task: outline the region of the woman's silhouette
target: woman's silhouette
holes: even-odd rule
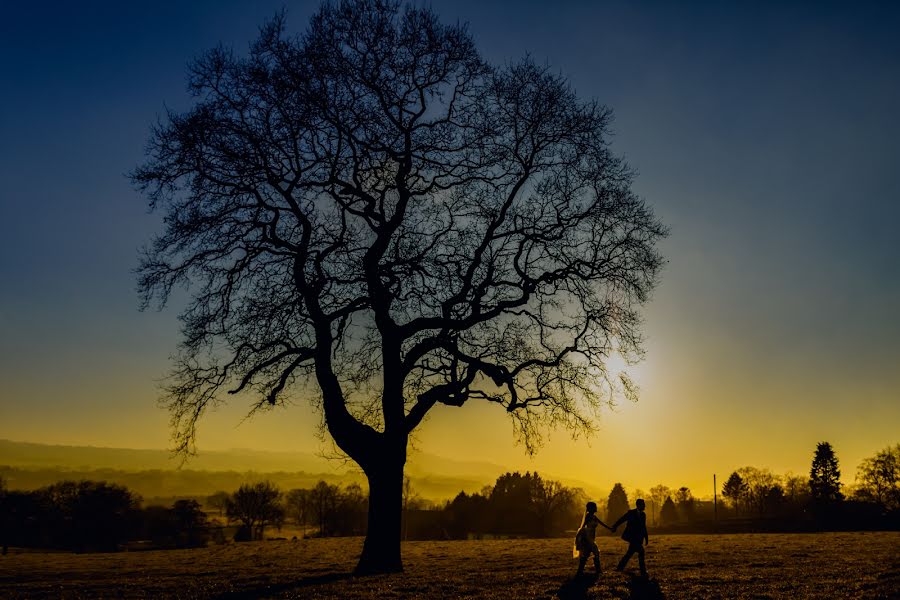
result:
[[[597,524],[602,525],[606,528],[612,530],[609,526],[604,523],[596,516],[597,506],[595,502],[587,502],[586,509],[581,524],[576,534],[572,557],[579,558],[579,564],[577,574],[579,576],[583,575],[585,565],[589,556],[593,555],[596,573],[599,575],[601,571],[598,546],[595,542]]]

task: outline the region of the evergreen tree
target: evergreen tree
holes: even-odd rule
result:
[[[667,497],[660,511],[660,523],[663,525],[668,525],[676,522],[678,518],[678,511],[671,497]]]
[[[723,496],[731,502],[737,515],[739,511],[740,503],[747,493],[748,487],[741,477],[737,472],[733,472],[723,486],[722,492]]]
[[[842,500],[839,463],[832,447],[829,442],[821,442],[817,445],[810,473],[810,488],[813,504],[824,505],[832,504]]]
[[[610,521],[614,521],[627,512],[630,508],[626,492],[621,483],[616,483],[610,493],[607,502],[607,517]]]

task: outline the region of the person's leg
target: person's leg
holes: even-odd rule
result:
[[[596,573],[599,574],[601,573],[601,569],[599,553],[599,549],[595,543],[592,551],[594,566]]]
[[[630,543],[628,549],[618,564],[617,569],[619,571],[623,570],[625,566],[630,559],[634,553],[634,547]]]
[[[645,563],[645,550],[642,545],[638,545],[636,550],[638,554],[639,562],[640,572],[642,576],[646,576],[647,574]]]
[[[578,570],[577,572],[577,576],[583,575],[584,570],[588,557],[588,553],[581,551],[580,553]]]

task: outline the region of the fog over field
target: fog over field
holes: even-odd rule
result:
[[[11,489],[34,489],[63,480],[91,479],[118,483],[136,491],[146,499],[182,496],[204,496],[220,490],[231,490],[248,481],[270,480],[283,489],[308,488],[320,481],[336,484],[365,483],[365,478],[352,463],[311,453],[293,452],[273,452],[239,449],[224,451],[204,451],[184,462],[165,450],[52,445],[0,440],[0,475],[6,479]],[[455,460],[431,454],[413,452],[406,470],[415,492],[424,499],[438,502],[452,498],[461,491],[472,493],[491,483],[508,468],[489,462]],[[562,478],[567,486],[580,488],[599,497],[600,491],[588,482]],[[541,474],[556,480],[551,474]]]

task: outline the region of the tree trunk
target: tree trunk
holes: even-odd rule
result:
[[[369,500],[367,533],[362,552],[355,573],[359,575],[398,572],[403,570],[400,545],[401,538],[402,494],[405,447],[404,452],[398,456],[384,458],[366,472],[369,485]]]

